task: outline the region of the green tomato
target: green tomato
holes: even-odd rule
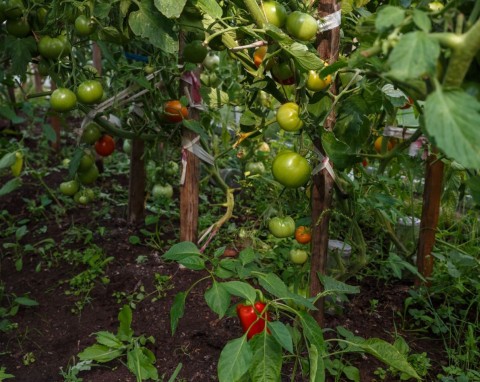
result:
[[[15,19],[11,19],[7,20],[6,25],[6,29],[9,34],[16,37],[21,38],[28,36],[30,34],[31,30],[30,26],[27,20],[28,19],[21,17],[23,18]]]
[[[78,168],[78,172],[86,172],[94,165],[95,161],[94,157],[91,155],[86,153],[86,154],[83,155],[80,161]]]
[[[61,193],[68,196],[73,196],[78,192],[80,185],[78,181],[76,180],[72,180],[70,181],[62,182],[59,187]]]
[[[265,167],[263,162],[250,162],[248,163],[247,163],[245,168],[248,173],[249,171],[251,175],[256,175],[263,174],[265,171]]]
[[[78,86],[77,93],[77,97],[80,102],[86,104],[94,104],[99,102],[102,98],[104,93],[102,84],[96,80],[88,80],[83,82]]]
[[[81,137],[81,141],[88,144],[93,144],[100,139],[100,138],[102,134],[99,125],[94,122],[90,122],[84,129]]]
[[[198,40],[195,40],[190,43],[186,44],[184,49],[183,56],[185,62],[187,62],[199,64],[203,62],[207,55],[208,51],[206,47],[204,46],[202,41]]]
[[[306,86],[307,89],[313,91],[321,91],[326,89],[331,84],[332,80],[331,75],[327,75],[325,78],[321,78],[318,72],[311,70],[310,70],[307,77]]]
[[[92,19],[87,17],[86,15],[79,15],[75,20],[75,21],[74,25],[76,34],[79,36],[85,37],[90,35],[94,32],[96,27]]]
[[[155,67],[151,65],[145,65],[143,69],[146,75],[151,74],[155,72]]]
[[[219,66],[220,60],[219,56],[216,54],[212,52],[209,52],[203,61],[203,65],[206,69],[210,70],[214,70],[215,69]]]
[[[255,151],[255,154],[258,159],[263,160],[269,157],[270,153],[270,147],[267,142],[261,142],[257,147]]]
[[[221,84],[221,79],[215,74],[217,73],[208,73],[204,72],[206,73],[201,73],[200,78],[201,82],[204,86],[216,88],[217,87]]]
[[[274,25],[280,28],[284,25],[287,18],[287,12],[285,7],[281,4],[275,1],[267,1],[263,3],[263,11],[268,22],[269,23]]]
[[[77,101],[76,96],[74,92],[66,88],[58,88],[52,92],[50,99],[50,105],[52,109],[58,112],[64,112],[69,111],[75,108]]]
[[[41,37],[37,45],[38,51],[42,57],[49,59],[57,59],[68,55],[71,51],[71,46],[66,37],[67,36],[62,35],[57,37],[51,37],[47,35]]]
[[[4,0],[2,6],[4,14],[7,19],[16,19],[20,18],[23,14],[25,10],[25,7],[22,0]]]
[[[126,154],[130,155],[132,151],[132,141],[129,139],[124,139],[122,147],[123,150]]]
[[[303,264],[307,261],[308,257],[308,254],[306,250],[300,249],[291,249],[289,255],[291,261],[296,264]]]
[[[99,175],[99,171],[97,166],[95,165],[97,164],[93,164],[87,171],[83,172],[77,172],[77,175],[80,182],[84,185],[86,185],[94,183],[96,179],[97,179]]]
[[[295,188],[300,187],[306,184],[310,178],[312,170],[307,160],[299,154],[293,151],[287,150],[279,153],[272,162],[272,174],[277,181],[284,186],[290,188]]]
[[[165,167],[165,174],[171,176],[178,174],[179,168],[179,166],[177,162],[173,161],[169,161]]]
[[[171,199],[173,195],[173,187],[169,184],[168,183],[164,185],[160,184],[155,184],[153,188],[152,189],[152,194],[153,198],[158,199]]]
[[[316,35],[318,30],[318,26],[317,22],[314,17],[306,13],[294,11],[287,17],[286,26],[287,32],[292,36],[302,41],[309,41],[313,39]]]
[[[436,12],[441,11],[444,7],[443,3],[442,3],[439,1],[433,1],[428,4],[429,9],[434,12]]]
[[[295,83],[295,79],[294,72],[289,62],[285,61],[283,62],[274,64],[271,70],[271,73],[274,80],[283,85],[290,85]]]
[[[282,129],[286,131],[293,132],[299,131],[303,126],[303,122],[299,116],[299,108],[298,104],[292,102],[288,102],[280,106],[277,111],[276,118],[277,122]]]
[[[279,217],[275,217],[271,219],[268,224],[268,227],[271,234],[278,238],[284,238],[293,236],[295,232],[295,221],[290,217],[288,216],[283,218]]]

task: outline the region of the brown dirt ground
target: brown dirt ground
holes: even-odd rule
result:
[[[35,219],[28,212],[24,198],[38,197],[36,185],[28,182],[19,191],[0,199],[0,210],[6,209],[17,219],[30,216],[29,231],[34,232],[41,224],[49,227],[45,236],[61,242],[67,229],[73,224],[89,227],[93,232],[100,223],[105,229],[105,236],[94,234],[93,240],[107,255],[116,258],[105,268],[110,283],[96,285],[91,295],[92,300],[79,315],[71,312],[76,298],[65,294],[68,285],[60,282],[82,271],[64,262],[36,271],[39,255],[25,254],[23,271],[15,271],[11,253],[0,247],[0,279],[8,293],[19,296],[27,293],[40,304],[36,307],[23,308],[11,319],[18,324],[18,328],[6,333],[0,333],[0,364],[20,382],[49,382],[64,381],[59,373],[61,367],[65,370],[79,352],[95,342],[92,333],[102,330],[117,331],[117,313],[121,306],[112,293],[120,291],[131,293],[143,285],[148,293],[154,290],[154,274],[171,275],[173,288],[167,291],[166,296],[153,303],[148,298],[138,304],[133,313],[133,328],[136,333],[155,337],[156,343],[150,348],[156,356],[158,373],[168,379],[180,362],[184,365],[178,378],[188,381],[216,381],[216,366],[221,350],[228,341],[241,335],[241,330],[236,316],[219,320],[203,300],[203,292],[207,285],[202,284],[192,292],[187,300],[185,315],[181,320],[176,335],[171,337],[169,311],[175,294],[186,289],[202,276],[201,272],[181,270],[175,265],[160,260],[161,253],[141,245],[131,245],[128,240],[129,236],[138,233],[138,228],[127,225],[123,209],[110,208],[110,217],[99,222],[91,218],[92,210],[98,208],[98,204],[71,208],[66,215],[55,221],[52,213]],[[406,339],[414,352],[427,352],[434,367],[429,380],[433,380],[444,359],[440,344],[434,340],[417,336],[412,332],[402,331],[399,313],[408,294],[409,281],[386,284],[370,278],[360,281],[361,293],[344,306],[342,315],[327,315],[326,326],[332,328],[340,325],[364,338],[377,337],[392,341],[392,333],[398,332]],[[135,377],[118,360],[79,374],[87,382],[135,381]],[[348,359],[361,370],[361,381],[376,381],[373,371],[382,364],[369,357],[365,358],[357,355]],[[35,362],[27,366],[22,363],[23,356],[30,352],[34,354]],[[57,172],[45,179],[54,188],[61,176]],[[41,238],[34,235],[26,235],[21,244],[37,242]],[[146,256],[148,261],[139,265],[135,260],[140,256]],[[371,309],[370,300],[378,300],[377,308]],[[81,242],[71,245],[80,249],[85,247]],[[173,231],[164,238],[175,239]],[[11,238],[0,238],[0,241],[8,242]],[[7,228],[0,223],[0,230]]]

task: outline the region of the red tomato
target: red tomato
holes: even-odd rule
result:
[[[115,143],[113,139],[110,135],[103,135],[95,144],[95,149],[98,155],[103,156],[108,156],[112,154],[115,148]]]

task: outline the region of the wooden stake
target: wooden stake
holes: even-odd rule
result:
[[[323,289],[317,274],[326,274],[326,268],[328,249],[330,212],[332,204],[333,196],[334,181],[328,170],[324,169],[313,177],[312,198],[312,234],[310,284],[310,294],[313,296],[321,292]],[[337,27],[319,34],[317,41],[319,42],[317,48],[320,57],[327,62],[332,63],[338,59],[340,29]],[[341,7],[333,0],[320,0],[318,8],[320,17],[324,17],[337,11]],[[324,298],[317,300],[316,306],[318,310],[314,312],[314,317],[320,326],[324,326]],[[323,127],[328,130],[332,130],[335,123],[336,116],[332,110]],[[326,156],[321,140],[319,139],[315,141],[315,145],[322,155]],[[336,94],[335,84],[333,85],[331,91]]]
[[[425,182],[423,197],[423,202],[417,256],[417,265],[419,273],[426,279],[431,277],[433,270],[434,260],[431,253],[435,243],[435,236],[438,223],[442,190],[443,175],[444,165],[442,161],[437,158],[438,150],[435,148],[427,160]],[[424,282],[416,277],[415,284],[417,287]]]
[[[144,156],[144,150],[145,144],[142,139],[132,139],[132,149],[130,161],[129,195],[128,200],[128,220],[130,224],[136,224],[143,221],[145,212],[145,198],[146,174]]]

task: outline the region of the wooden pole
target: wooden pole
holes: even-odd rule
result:
[[[102,74],[102,57],[100,48],[96,42],[93,42],[92,49],[92,56],[93,66],[96,68],[99,78]]]
[[[326,274],[326,268],[328,249],[330,212],[333,198],[334,180],[326,168],[313,176],[312,199],[312,232],[310,286],[310,293],[313,297],[322,291],[323,287],[318,277],[318,274]],[[317,51],[322,59],[330,63],[334,62],[338,59],[339,49],[340,27],[335,28],[319,34],[318,39]],[[320,0],[318,8],[320,18],[332,14],[341,8],[334,0]],[[314,317],[320,326],[324,326],[324,298],[317,300],[316,306],[318,310],[314,312]],[[335,123],[336,117],[333,111],[328,117],[324,125],[324,129],[332,130]],[[314,142],[316,147],[324,156],[326,155],[321,140],[318,139]],[[336,94],[335,84],[333,85],[331,91]]]
[[[130,161],[129,195],[128,200],[128,220],[130,224],[136,224],[143,221],[145,210],[145,198],[146,174],[144,156],[144,149],[145,145],[143,139],[132,139],[132,149]]]
[[[182,162],[184,166],[183,182],[180,186],[180,241],[188,241],[196,243],[198,239],[198,217],[199,195],[200,167],[200,159],[187,148],[197,139],[197,134],[184,127],[182,130]],[[200,103],[199,94],[199,72],[195,71],[190,73],[184,73],[180,81],[180,96],[186,95],[191,102]],[[180,32],[179,41],[179,56],[181,61],[185,44],[185,36]],[[189,107],[189,119],[199,120],[200,114],[197,109]]]
[[[438,150],[434,149],[430,156],[428,157],[426,165],[426,171],[421,221],[417,255],[417,265],[419,273],[426,279],[431,277],[433,270],[434,259],[431,253],[435,243],[435,237],[438,223],[442,190],[443,175],[444,165],[442,161],[437,158]],[[415,284],[417,286],[421,285],[423,281],[416,277]]]

